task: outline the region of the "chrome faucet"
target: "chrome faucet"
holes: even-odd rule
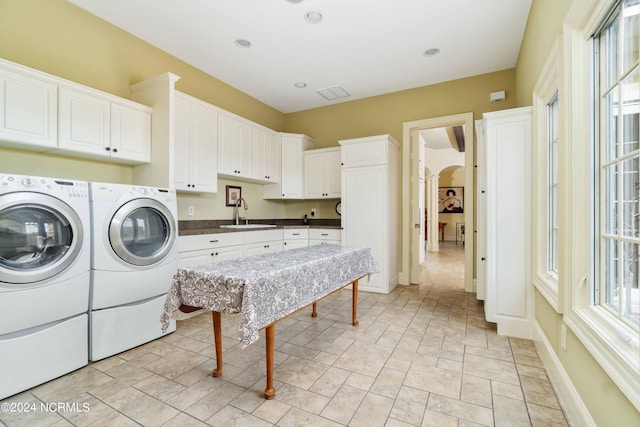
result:
[[[247,222],[249,221],[245,218],[240,217],[239,212],[239,207],[243,202],[245,212],[248,208],[246,200],[242,197],[239,197],[237,201],[235,207],[235,215],[234,213],[235,221],[235,225],[240,225],[240,220],[244,220]]]

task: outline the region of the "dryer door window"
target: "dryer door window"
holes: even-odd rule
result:
[[[176,235],[175,221],[170,211],[162,204],[152,199],[136,199],[125,204],[118,210],[112,219],[109,230],[109,236],[112,249],[123,261],[136,266],[150,266],[162,261],[172,250]]]
[[[83,231],[79,217],[69,206],[57,199],[41,193],[10,193],[0,197],[0,282],[12,284],[28,284],[52,278],[66,269],[76,258],[81,248]]]

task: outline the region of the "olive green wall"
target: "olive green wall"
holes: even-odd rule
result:
[[[572,0],[533,0],[528,19],[525,36],[522,43],[516,69],[516,80],[517,106],[531,106],[533,89],[550,52],[550,48],[561,33],[563,21],[571,5]]]
[[[385,134],[389,134],[402,144],[403,122],[473,112],[475,119],[480,119],[485,112],[512,108],[516,106],[515,88],[515,70],[511,69],[442,83],[323,107],[287,114],[285,118],[285,132],[304,133],[316,138],[316,148],[337,146],[339,140]],[[504,90],[507,96],[505,101],[493,103],[489,101],[490,92]]]
[[[638,412],[568,327],[567,330],[567,351],[562,350],[560,342],[563,315],[558,313],[536,289],[535,302],[535,319],[589,411],[594,421],[600,426],[637,426],[640,419]],[[553,45],[562,32],[564,19],[571,6],[572,0],[533,0],[529,17],[515,72],[518,106],[532,105],[532,93]],[[566,286],[572,286],[563,280],[560,274],[559,292],[563,294]]]

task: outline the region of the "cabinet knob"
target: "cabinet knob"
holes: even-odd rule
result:
[[[118,152],[118,149],[116,148],[114,149],[113,150],[114,153]]]
[[[110,151],[112,149],[109,147],[105,147],[106,152],[107,151]]]
[[[485,261],[487,259],[485,257],[481,257],[481,261]]]

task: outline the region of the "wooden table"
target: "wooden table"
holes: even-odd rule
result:
[[[183,319],[208,311],[212,311],[214,339],[216,349],[217,367],[211,374],[217,377],[222,375],[222,348],[221,313],[239,313],[239,335],[242,349],[259,338],[259,330],[265,329],[267,382],[264,394],[267,399],[272,399],[275,395],[273,380],[275,326],[276,322],[309,305],[313,305],[312,316],[317,316],[316,301],[346,286],[353,284],[352,324],[357,325],[357,302],[358,280],[370,273],[379,272],[370,248],[351,248],[338,245],[317,245],[308,247],[179,269],[174,278],[168,294],[161,320],[165,329],[170,318]]]

